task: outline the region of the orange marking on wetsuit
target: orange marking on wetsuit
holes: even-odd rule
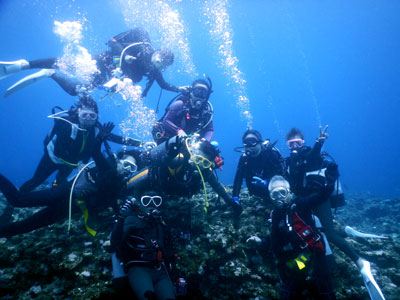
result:
[[[128,185],[137,179],[141,178],[143,176],[148,174],[149,170],[150,169],[147,169],[145,170],[140,173],[136,175],[128,181],[127,185]]]

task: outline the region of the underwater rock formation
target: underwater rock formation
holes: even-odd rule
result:
[[[204,194],[197,194],[191,199],[182,198],[169,200],[166,210],[167,220],[172,229],[177,247],[178,261],[172,272],[172,278],[185,277],[188,283],[188,295],[182,299],[279,299],[279,278],[276,271],[274,259],[271,253],[262,253],[248,246],[245,242],[250,235],[265,236],[269,234],[269,224],[268,219],[272,206],[259,198],[249,196],[248,191],[244,188],[240,196],[244,210],[240,217],[235,216],[229,207],[219,201],[214,193],[207,189],[210,204],[207,215],[204,211]],[[7,239],[0,239],[0,299],[122,299],[113,288],[110,255],[105,248],[112,225],[112,210],[97,216],[97,234],[94,238],[86,232],[80,215],[74,215],[70,236],[67,232],[68,221],[60,223],[26,234]],[[343,223],[361,231],[390,236],[387,240],[364,240],[352,238],[347,239],[362,257],[371,262],[375,278],[387,299],[397,299],[400,294],[400,229],[397,225],[400,221],[400,199],[385,199],[359,194],[347,195],[347,205],[337,212],[338,226],[343,229]],[[356,266],[343,253],[333,246],[336,265],[334,270],[337,299],[368,299],[368,295]],[[15,209],[14,220],[23,218],[32,213],[32,209]],[[0,210],[5,201],[0,198]]]

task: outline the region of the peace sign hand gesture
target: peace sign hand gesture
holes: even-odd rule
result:
[[[328,137],[327,128],[328,130],[328,125],[325,125],[324,129],[322,129],[322,126],[319,126],[320,132],[320,134],[318,138],[317,137],[317,142],[324,142]]]

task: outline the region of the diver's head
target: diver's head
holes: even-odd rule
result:
[[[125,154],[120,154],[122,155],[117,155],[119,156],[117,162],[117,171],[119,175],[120,175],[124,178],[129,178],[133,173],[137,171],[138,167],[137,167],[135,158],[133,156]]]
[[[270,197],[275,206],[281,206],[285,204],[288,204],[292,199],[292,194],[290,190],[290,184],[284,177],[277,175],[273,177],[272,177],[269,183],[268,188]]]
[[[79,101],[77,106],[77,110],[80,126],[80,127],[84,128],[88,128],[93,127],[96,123],[98,119],[98,108],[97,103],[89,96],[90,95],[80,96]]]
[[[286,135],[287,145],[290,150],[294,153],[296,153],[300,151],[303,148],[304,144],[304,137],[302,133],[299,129],[295,128],[292,128]]]
[[[219,155],[215,147],[211,143],[204,139],[190,138],[188,145],[190,156],[189,162],[194,164],[203,169],[208,169],[213,167],[215,158]]]
[[[248,156],[252,157],[256,157],[261,153],[262,147],[262,137],[260,133],[256,130],[252,129],[248,129],[244,134],[242,138],[242,141],[245,148],[245,152]]]
[[[192,84],[192,86],[190,94],[190,104],[193,109],[198,110],[202,110],[205,105],[208,101],[209,97],[211,93],[211,89],[209,83],[202,79],[196,79]]]
[[[163,71],[174,62],[174,56],[173,52],[170,49],[164,48],[154,52],[151,58],[152,63],[158,70]]]

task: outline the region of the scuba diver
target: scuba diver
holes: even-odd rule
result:
[[[72,107],[65,116],[60,113],[54,114],[50,117],[54,118],[55,122],[54,126],[44,141],[44,153],[32,178],[23,184],[20,188],[21,192],[30,192],[38,186],[55,171],[58,171],[56,178],[56,183],[62,183],[67,178],[74,168],[78,166],[79,161],[87,162],[90,157],[101,155],[100,148],[95,145],[99,137],[100,129],[105,130],[108,134],[113,128],[106,128],[111,124],[106,125],[103,129],[98,120],[98,108],[96,102],[89,96],[79,97],[77,108]]]
[[[271,143],[269,140],[263,141],[261,134],[257,130],[249,129],[243,134],[242,140],[244,148],[244,153],[241,155],[235,175],[232,194],[233,198],[238,199],[242,185],[243,179],[245,179],[247,188],[249,189],[249,194],[264,198],[269,198],[268,187],[268,181],[275,175],[284,175],[284,161],[278,149],[274,147],[275,143]],[[242,147],[238,147],[234,150],[242,152]]]
[[[189,93],[183,93],[171,100],[167,107],[164,115],[153,127],[153,137],[157,144],[161,143],[176,135],[183,137],[196,133],[210,142],[214,134],[213,121],[213,108],[209,100],[210,95],[212,92],[212,83],[209,77],[206,76],[208,82],[202,79],[196,79],[188,89]]]
[[[112,250],[112,255],[114,282],[118,290],[122,290],[123,284],[121,279],[127,279],[131,288],[138,300],[161,299],[159,300],[175,299],[175,291],[166,267],[176,259],[172,242],[172,238],[162,213],[166,196],[151,189],[147,190],[135,190],[135,198],[129,197],[123,205],[117,218],[110,238]],[[123,264],[123,268],[121,267],[120,260]],[[116,282],[119,282],[119,289]]]
[[[157,146],[149,151],[144,153],[143,159],[147,161],[147,167],[140,171],[132,178],[128,182],[128,189],[132,189],[150,187],[154,187],[161,191],[169,196],[176,196],[191,197],[198,192],[202,184],[204,190],[205,200],[205,211],[207,212],[208,203],[207,194],[205,183],[208,182],[216,193],[223,198],[227,205],[231,206],[236,214],[240,214],[242,211],[240,204],[229,196],[224,187],[218,180],[213,171],[216,166],[214,161],[218,154],[217,149],[210,143],[196,134],[192,137],[183,137],[175,136]]]
[[[306,197],[300,197],[296,196],[291,192],[289,182],[281,176],[278,175],[271,178],[268,185],[270,197],[274,205],[274,209],[271,213],[272,225],[270,239],[260,238],[254,235],[246,240],[249,245],[254,244],[260,247],[264,250],[271,248],[278,262],[278,268],[280,277],[283,282],[281,290],[281,299],[303,299],[302,294],[304,290],[309,289],[311,293],[316,299],[336,299],[333,287],[333,281],[326,255],[326,246],[322,234],[317,228],[315,219],[312,213],[311,207],[317,204],[324,199],[321,195],[315,193]],[[333,185],[324,188],[323,194],[329,195],[333,189]]]
[[[137,27],[122,33],[114,37],[108,42],[109,50],[94,56],[97,68],[99,72],[95,74],[91,84],[90,89],[100,86],[107,90],[113,90],[121,78],[126,77],[131,79],[133,83],[137,83],[141,81],[143,77],[147,77],[148,81],[141,97],[145,97],[155,80],[161,88],[175,92],[182,92],[187,89],[184,87],[176,87],[166,82],[163,77],[162,72],[174,62],[174,54],[168,49],[155,50],[152,45],[147,31],[141,28]],[[72,80],[67,75],[57,72],[57,57],[30,61],[24,59],[11,62],[0,62],[0,79],[22,70],[40,68],[44,69],[28,76],[19,81],[6,91],[4,98],[32,83],[42,78],[49,77],[56,81],[68,94],[75,96],[79,94],[82,83]]]
[[[73,180],[68,181],[51,188],[25,193],[18,191],[16,187],[6,178],[0,174],[0,190],[11,205],[15,207],[45,207],[31,216],[23,220],[4,224],[0,224],[0,237],[4,237],[8,238],[17,235],[29,232],[55,223],[62,220],[67,217],[71,218],[71,214],[82,211],[84,218],[84,224],[87,231],[94,236],[97,232],[88,225],[89,212],[92,213],[100,212],[109,207],[113,208],[114,212],[118,213],[119,207],[117,201],[120,197],[125,197],[124,194],[127,180],[132,176],[137,169],[136,161],[133,155],[128,152],[119,152],[117,158],[111,156],[107,159],[102,155],[83,167]]]
[[[58,170],[55,183],[59,184],[65,181],[74,168],[78,166],[79,161],[85,163],[92,157],[100,155],[100,148],[95,145],[104,139],[103,136],[106,136],[106,140],[119,144],[138,147],[142,145],[141,141],[132,138],[119,136],[111,133],[114,126],[112,123],[101,125],[98,121],[98,108],[96,102],[89,96],[81,96],[76,108],[72,107],[69,111],[65,111],[58,107],[61,111],[56,114],[53,108],[53,114],[48,117],[55,120],[54,126],[44,141],[44,154],[32,178],[23,184],[20,189],[23,192],[28,192],[33,190],[54,172]]]
[[[296,128],[292,128],[286,136],[287,140],[287,145],[291,153],[286,162],[289,181],[296,195],[305,196],[322,190],[328,185],[334,185],[334,190],[331,194],[326,196],[324,201],[312,206],[312,210],[319,219],[329,242],[331,242],[347,255],[357,266],[361,273],[366,287],[372,300],[377,300],[385,299],[382,293],[374,279],[370,269],[370,263],[360,257],[344,239],[348,235],[354,235],[359,237],[376,238],[386,238],[380,236],[355,232],[351,227],[346,227],[346,231],[340,232],[334,229],[333,215],[331,209],[345,205],[345,201],[343,193],[340,187],[338,166],[329,155],[325,153],[321,153],[321,149],[325,141],[328,137],[327,130],[327,124],[323,130],[320,126],[320,134],[312,148],[305,146],[304,137],[301,131]]]

